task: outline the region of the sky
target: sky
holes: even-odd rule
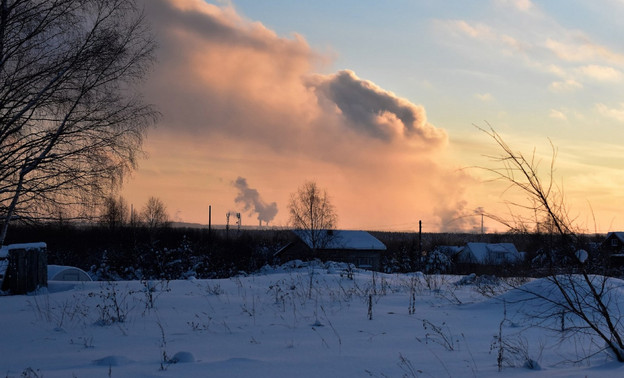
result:
[[[144,3],[146,15],[158,42],[158,59],[143,88],[144,98],[163,113],[159,124],[148,132],[144,146],[148,156],[125,182],[121,194],[138,210],[152,195],[164,201],[172,220],[208,224],[208,206],[212,207],[212,224],[225,224],[227,212],[241,212],[243,225],[288,226],[288,199],[307,180],[326,190],[338,214],[338,229],[416,231],[421,220],[424,231],[481,231],[481,212],[503,217],[511,216],[509,202],[525,201],[481,168],[500,168],[492,157],[500,153],[492,139],[477,128],[493,127],[514,150],[536,158],[542,173],[547,176],[554,146],[556,153],[554,177],[557,186],[563,188],[571,219],[583,230],[600,233],[624,229],[624,82],[624,48],[621,44],[620,19],[624,12],[624,1],[542,1],[517,0],[461,1],[397,0],[390,2],[363,0],[328,1],[250,0],[218,1],[184,0],[151,0]],[[500,224],[486,217],[484,226],[487,231],[505,231]]]

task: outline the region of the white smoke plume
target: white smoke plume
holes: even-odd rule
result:
[[[249,211],[251,214],[256,213],[258,214],[257,218],[261,225],[263,221],[267,224],[274,219],[278,211],[276,201],[268,204],[262,200],[258,191],[248,186],[246,179],[242,177],[238,177],[233,183],[233,186],[237,188],[239,192],[235,199],[235,203],[244,205],[243,211]]]

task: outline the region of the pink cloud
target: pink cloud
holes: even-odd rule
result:
[[[162,197],[172,211],[180,210],[180,218],[191,221],[205,221],[205,209],[198,208],[197,201],[208,201],[228,212],[235,204],[236,193],[230,184],[238,177],[245,177],[265,196],[276,201],[277,208],[285,209],[290,194],[305,180],[315,180],[329,191],[339,212],[340,227],[375,228],[427,219],[431,228],[440,227],[440,218],[448,217],[450,202],[463,203],[456,190],[468,181],[441,163],[448,141],[446,132],[428,122],[424,108],[346,70],[331,74],[318,74],[327,67],[330,59],[314,51],[301,36],[281,37],[261,24],[244,19],[231,6],[220,7],[197,0],[150,0],[143,3],[160,45],[158,64],[145,89],[148,100],[156,104],[164,115],[160,125],[149,134],[146,147],[151,154],[125,190],[131,201],[140,203],[142,196],[156,195]],[[284,225],[287,220],[286,211],[280,211],[272,224]],[[436,203],[446,202],[445,215],[436,215]]]

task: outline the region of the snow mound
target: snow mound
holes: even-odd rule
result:
[[[474,286],[484,285],[501,286],[502,284],[501,279],[493,275],[484,275],[478,276],[474,273],[470,274],[462,277],[453,284],[456,286],[461,286],[476,285]]]
[[[542,370],[540,363],[532,359],[528,359],[524,364],[523,367],[530,370]]]
[[[621,304],[624,300],[624,280],[596,275],[587,275],[587,279],[582,275],[560,275],[538,279],[510,290],[493,298],[492,300],[505,303],[509,319],[512,324],[534,324],[553,329],[557,329],[564,326],[568,329],[587,327],[586,321],[574,313],[579,311],[595,325],[602,329],[605,325],[605,319],[599,310],[600,306],[594,298],[594,293],[600,296],[600,300],[606,307],[608,313],[617,318],[624,313],[624,308]],[[571,305],[566,301],[571,301]]]
[[[535,280],[513,289],[495,298],[508,303],[520,303],[528,301],[554,302],[561,303],[565,298],[561,288],[568,292],[575,290],[579,297],[583,297],[591,295],[592,289],[601,292],[605,302],[612,302],[618,297],[624,295],[624,280],[596,275],[588,275],[588,281],[581,275],[558,275]]]
[[[128,358],[124,356],[118,356],[112,355],[96,360],[95,359],[92,363],[97,366],[103,366],[107,367],[112,366],[122,366],[127,365],[132,363],[133,361]]]
[[[189,363],[194,362],[196,361],[194,356],[192,353],[184,351],[180,351],[175,354],[169,361],[171,363]]]
[[[57,293],[74,290],[78,285],[75,283],[59,281],[49,281],[48,284],[48,291],[50,294]]]
[[[475,273],[472,273],[468,275],[461,278],[453,284],[457,286],[466,285],[470,285],[474,283],[476,279],[477,278]]]

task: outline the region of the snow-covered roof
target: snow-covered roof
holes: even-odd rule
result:
[[[0,258],[7,257],[9,253],[10,250],[19,249],[23,249],[27,250],[34,249],[43,249],[47,248],[47,247],[46,243],[42,242],[38,242],[34,243],[24,243],[12,244],[5,246],[0,247]]]
[[[343,230],[319,230],[318,232],[323,233],[323,237],[327,237],[327,243],[322,247],[325,249],[338,249],[361,250],[386,250],[386,246],[380,241],[369,233],[365,231]],[[311,248],[313,248],[309,232],[302,230],[294,230],[293,232],[305,243]]]
[[[515,262],[521,260],[522,256],[517,250],[513,243],[493,243],[471,242],[466,245],[460,254],[460,260],[465,262],[486,263],[494,263]]]
[[[608,239],[613,235],[619,239],[623,244],[624,242],[624,232],[609,232],[607,236],[607,240]]]

